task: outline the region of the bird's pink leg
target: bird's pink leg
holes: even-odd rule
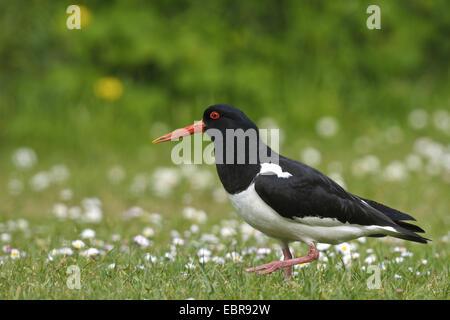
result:
[[[288,245],[287,245],[283,248],[284,260],[285,261],[290,260],[292,259],[292,255]],[[288,267],[286,267],[285,274],[285,278],[288,279],[289,279],[292,274],[292,266]]]
[[[311,262],[318,259],[319,253],[315,246],[312,243],[309,245],[310,249],[309,253],[305,256],[297,258],[281,261],[273,261],[267,264],[266,264],[251,268],[245,270],[248,272],[260,271],[257,274],[266,274],[271,273],[282,268],[286,268],[291,267],[298,264],[307,263]]]

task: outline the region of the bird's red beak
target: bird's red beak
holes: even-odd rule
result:
[[[198,121],[191,125],[184,128],[177,129],[172,132],[162,136],[152,141],[153,144],[159,143],[163,142],[176,140],[182,137],[190,135],[201,132],[204,132],[205,128],[205,125],[203,121]]]

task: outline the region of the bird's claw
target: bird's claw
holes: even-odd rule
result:
[[[252,272],[259,271],[256,273],[261,274],[268,274],[280,269],[284,267],[283,262],[284,261],[272,261],[272,262],[258,266],[246,269],[245,271],[248,272]]]

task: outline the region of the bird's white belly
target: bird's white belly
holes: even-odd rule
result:
[[[387,233],[386,228],[375,226],[363,226],[351,224],[344,224],[335,219],[327,218],[307,217],[294,220],[282,217],[260,198],[256,191],[253,182],[247,189],[239,193],[229,195],[232,204],[241,217],[250,225],[269,236],[285,241],[302,241],[306,243],[318,242],[335,244],[371,234],[380,233]]]

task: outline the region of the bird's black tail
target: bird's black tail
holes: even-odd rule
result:
[[[431,240],[416,234],[417,233],[426,233],[423,229],[413,224],[402,221],[403,220],[407,220],[416,221],[416,219],[411,216],[407,214],[374,201],[373,200],[363,199],[366,202],[372,207],[382,213],[389,218],[394,222],[393,228],[398,232],[390,234],[391,236],[406,240],[422,243],[426,243]],[[372,237],[380,237],[385,236],[381,234],[377,235],[372,235]]]

